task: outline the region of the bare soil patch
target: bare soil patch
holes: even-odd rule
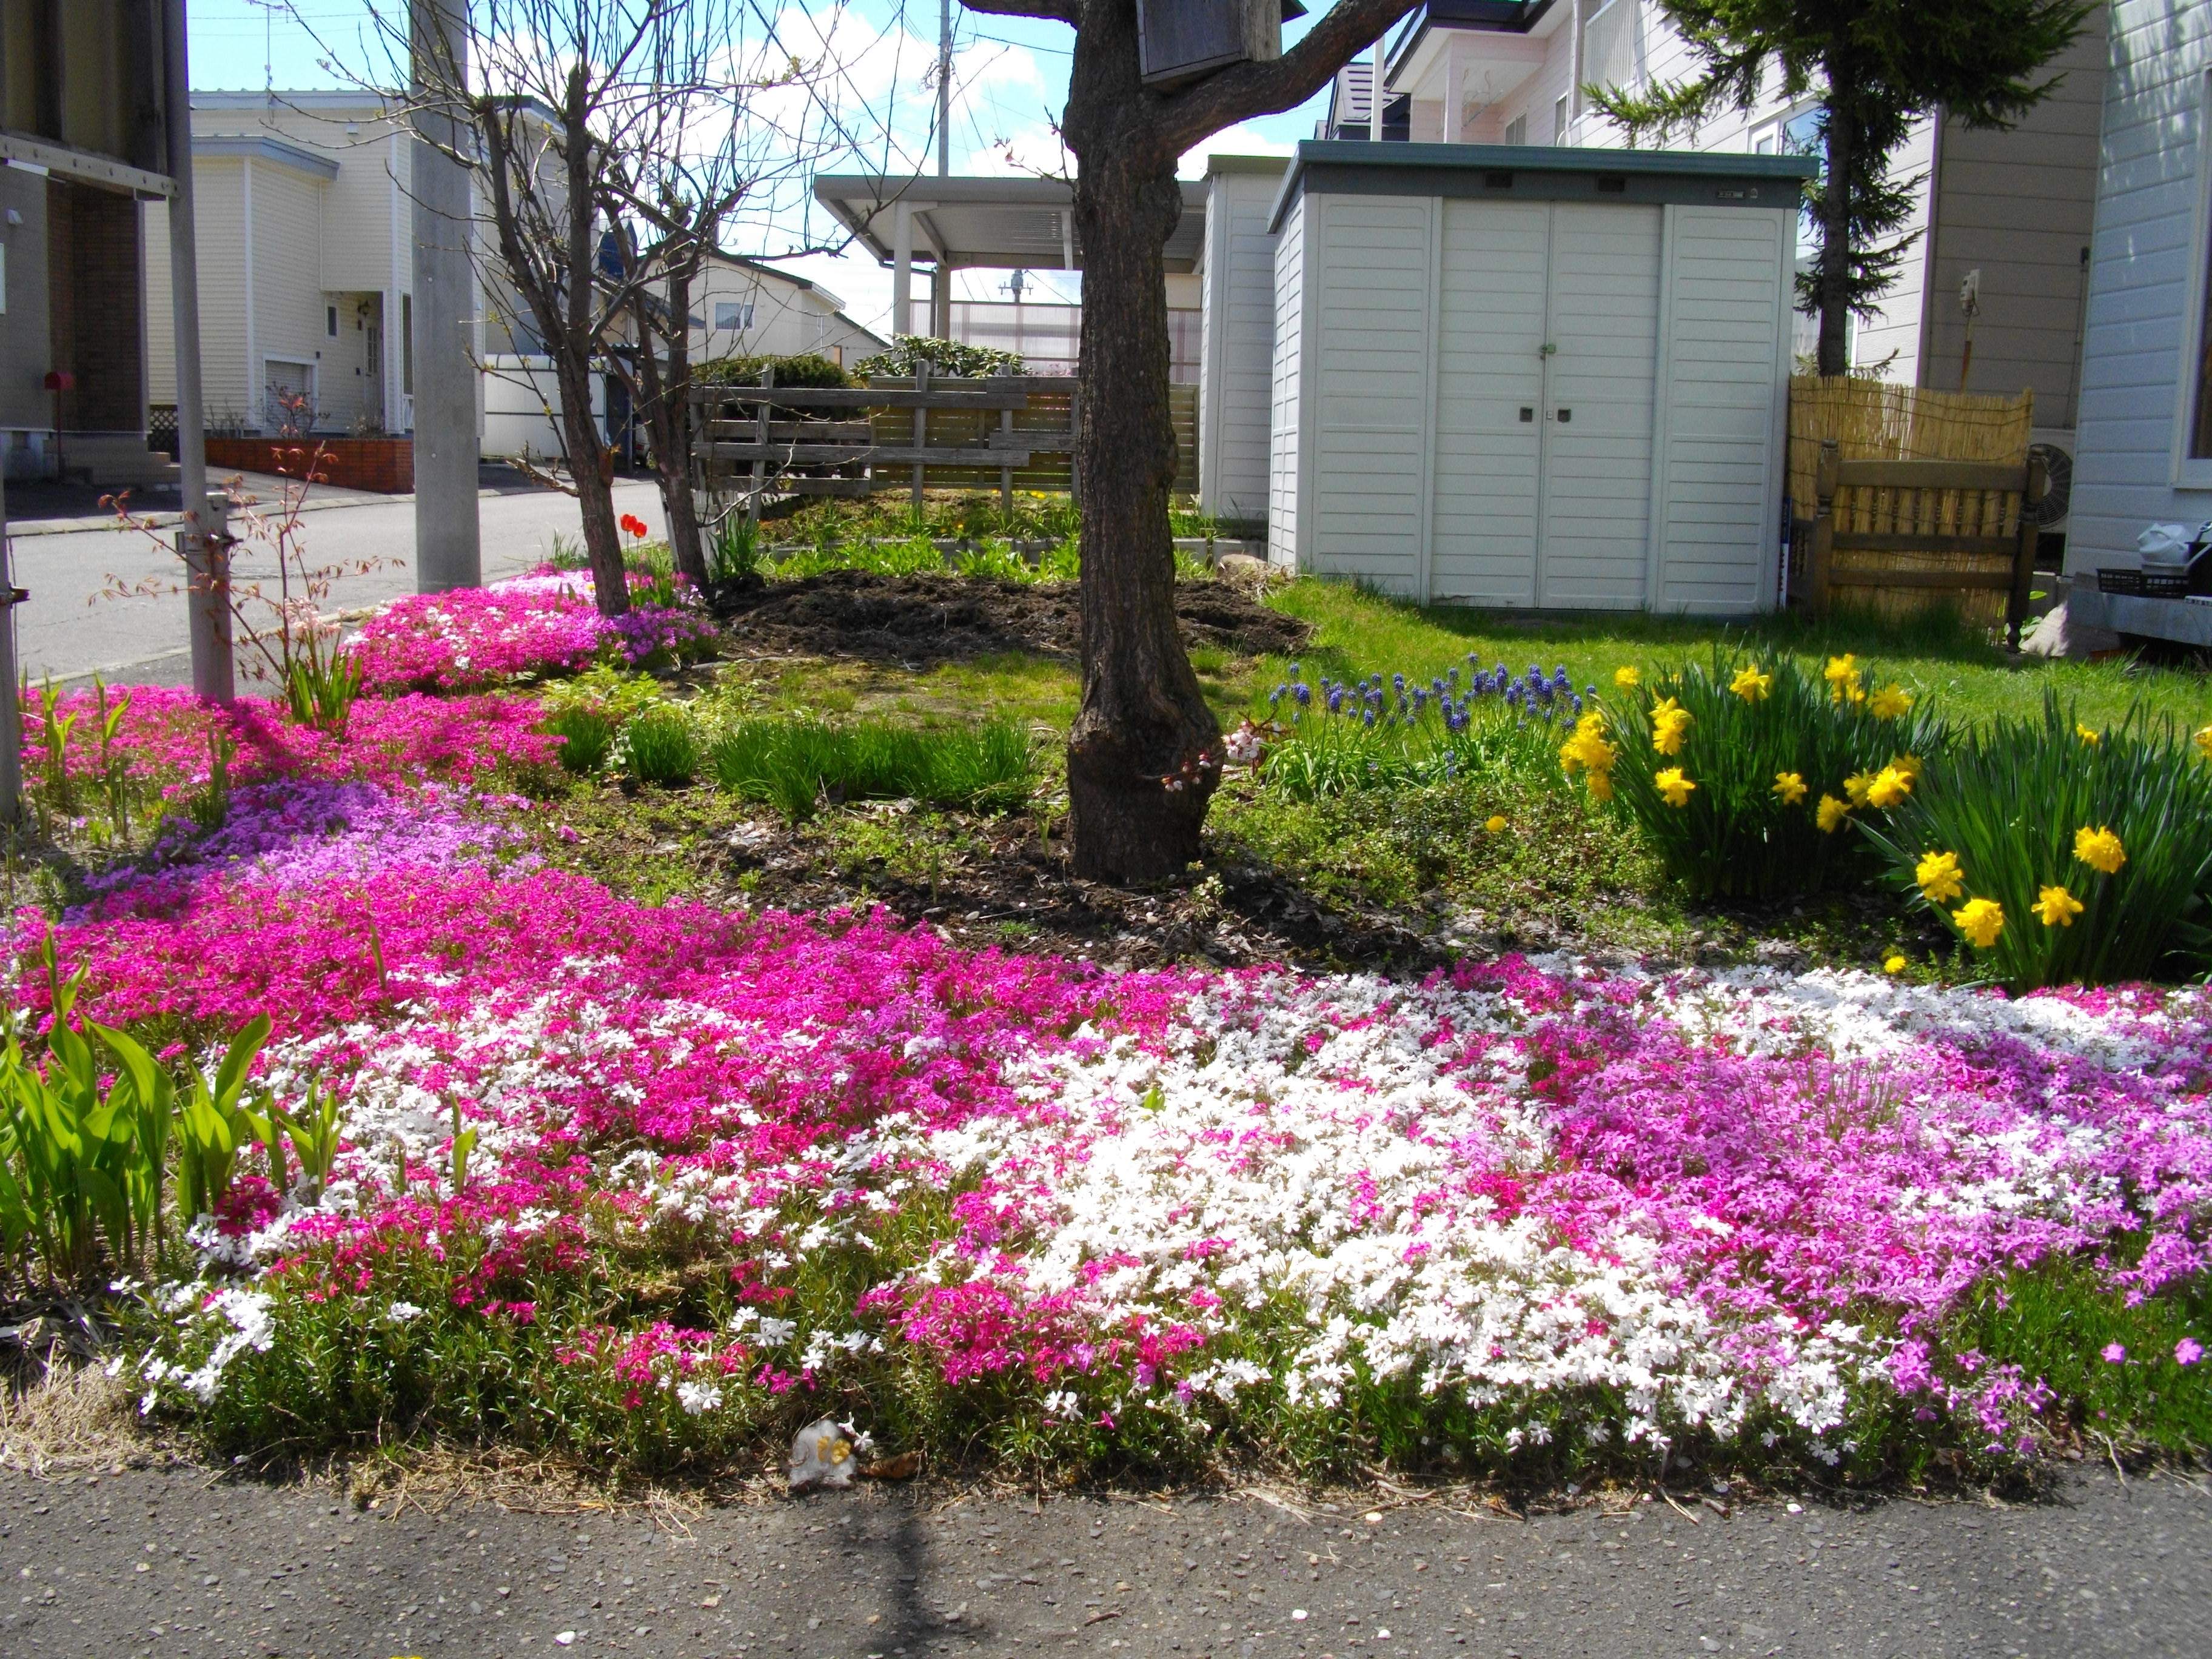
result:
[[[823,657],[854,657],[915,665],[1024,650],[1073,660],[1078,647],[1078,589],[1073,583],[1030,584],[981,577],[923,575],[892,576],[846,569],[767,586],[726,605],[726,629],[734,643],[749,651]],[[1180,583],[1176,603],[1186,647],[1212,646],[1243,655],[1296,651],[1310,637],[1310,625],[1264,606],[1246,592],[1218,582]]]

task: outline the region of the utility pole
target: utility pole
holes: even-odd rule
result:
[[[164,8],[164,106],[167,169],[174,188],[167,204],[180,499],[184,519],[178,537],[186,568],[193,689],[201,697],[226,703],[234,699],[235,685],[228,588],[229,544],[225,526],[227,501],[210,502],[204,459],[204,409],[199,319],[185,0],[167,0]]]
[[[469,153],[474,130],[453,105],[467,89],[468,0],[411,0],[412,94],[417,136],[411,143],[412,172],[415,519],[418,592],[434,592],[482,585],[478,499],[477,374],[473,353],[474,276],[470,244],[472,216],[469,174],[451,155]]]
[[[938,176],[950,177],[951,83],[952,57],[952,21],[951,0],[940,0],[940,48],[938,70]]]

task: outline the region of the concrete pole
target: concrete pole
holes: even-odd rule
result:
[[[894,205],[894,283],[891,331],[894,338],[913,333],[910,313],[911,297],[913,243],[912,207],[902,200]]]
[[[471,210],[469,173],[434,146],[467,152],[472,127],[437,100],[441,88],[464,89],[467,74],[467,0],[411,0],[413,86],[417,136],[411,145],[415,361],[414,458],[417,591],[433,593],[482,584],[478,498],[477,374],[473,353],[474,276],[470,245]]]
[[[1369,135],[1370,142],[1381,142],[1382,136],[1387,33],[1378,37],[1373,46],[1370,88]]]
[[[938,176],[950,176],[951,79],[952,58],[952,28],[951,0],[940,0],[940,44],[938,96]]]
[[[189,634],[194,690],[200,696],[226,704],[234,698],[235,684],[228,590],[229,545],[222,514],[211,518],[204,455],[204,404],[200,336],[185,0],[167,0],[164,8],[164,108],[169,173],[173,185],[168,212],[180,503],[186,518],[178,542],[188,574]]]

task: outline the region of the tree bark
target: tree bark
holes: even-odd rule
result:
[[[646,383],[653,410],[651,428],[656,468],[675,568],[701,592],[705,591],[708,577],[692,488],[691,434],[689,361],[689,312],[691,270],[680,264],[670,271],[667,287],[666,363],[654,361],[651,333],[641,329],[640,337],[652,378]]]
[[[1139,83],[1133,7],[1094,6],[1079,33],[1065,131],[1080,163],[1073,215],[1085,254],[1079,371],[1082,698],[1066,750],[1075,872],[1085,878],[1123,882],[1178,874],[1200,856],[1206,804],[1219,778],[1220,728],[1203,696],[1181,640],[1175,609],[1175,570],[1168,510],[1177,459],[1168,398],[1170,354],[1163,248],[1182,211],[1174,149],[1157,130]]]
[[[1820,297],[1816,369],[1823,378],[1849,374],[1849,349],[1851,180],[1857,161],[1857,121],[1849,87],[1837,77],[1848,77],[1851,70],[1838,57],[1830,57],[1826,64],[1829,88],[1825,146],[1825,175],[1821,204]]]

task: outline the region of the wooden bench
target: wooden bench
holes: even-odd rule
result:
[[[2005,592],[2008,642],[2016,651],[2027,613],[2039,532],[2036,510],[2048,486],[2039,455],[2020,465],[1941,460],[1843,460],[1835,440],[1821,443],[1817,477],[1815,516],[1798,527],[1806,533],[1802,601],[1816,617],[1829,611],[1839,588]]]

